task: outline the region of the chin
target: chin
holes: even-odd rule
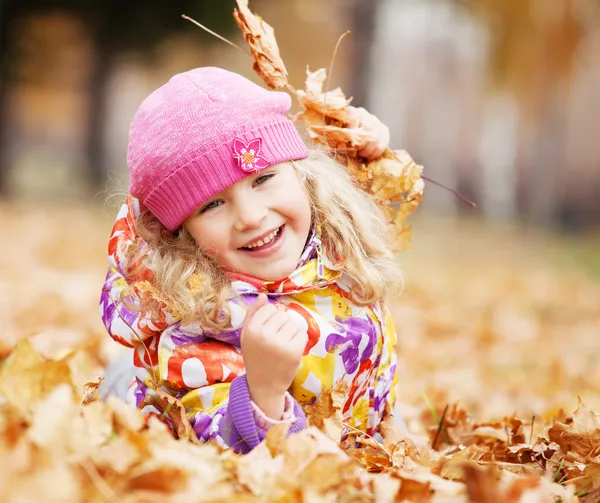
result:
[[[288,268],[280,268],[274,269],[276,270],[271,269],[263,274],[258,273],[258,278],[268,281],[277,281],[285,279],[295,270],[295,267],[290,267]]]

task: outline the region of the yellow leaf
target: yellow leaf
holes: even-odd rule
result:
[[[61,385],[68,385],[73,389],[68,361],[63,360],[53,361],[44,359],[33,347],[29,340],[25,339],[19,342],[11,354],[4,363],[0,371],[0,395],[4,396],[6,400],[26,416],[30,417],[36,403],[43,400],[56,388]]]

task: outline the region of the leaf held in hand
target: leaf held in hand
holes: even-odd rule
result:
[[[234,10],[234,17],[250,49],[255,61],[253,68],[256,72],[263,80],[267,86],[273,89],[279,89],[284,88],[288,85],[287,76],[288,73],[279,53],[279,49],[274,34],[273,28],[262,19],[251,12],[248,6],[248,0],[237,0],[238,9]]]

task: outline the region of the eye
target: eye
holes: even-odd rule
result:
[[[268,180],[274,176],[276,175],[274,173],[270,173],[268,174],[262,175],[258,177],[254,180],[253,186],[255,186],[263,184]]]
[[[215,200],[213,201],[212,201],[203,207],[201,209],[199,212],[201,214],[209,210],[217,207],[224,203],[220,200]]]

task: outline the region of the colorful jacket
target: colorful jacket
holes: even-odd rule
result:
[[[125,278],[131,243],[140,239],[135,230],[135,221],[140,212],[140,202],[130,196],[119,211],[109,242],[109,267],[100,301],[102,319],[111,337],[123,345],[134,349],[135,378],[127,400],[139,406],[149,385],[156,383],[181,401],[200,440],[214,440],[239,452],[248,452],[264,439],[268,426],[260,412],[250,399],[240,347],[240,333],[246,310],[260,292],[267,292],[270,301],[304,318],[308,325],[309,340],[298,372],[290,388],[283,420],[291,421],[290,433],[303,429],[306,423],[303,408],[314,403],[322,392],[343,381],[349,386],[342,410],[347,431],[359,430],[373,436],[385,414],[392,411],[395,399],[396,335],[391,317],[378,303],[363,308],[350,301],[344,276],[324,256],[318,234],[313,233],[294,272],[285,281],[269,282],[241,276],[232,277],[232,286],[242,300],[231,300],[232,330],[210,334],[196,323],[185,325],[166,306],[161,316],[151,317],[148,313],[129,308],[148,285],[140,280],[151,277],[151,270],[143,271],[129,284]]]

